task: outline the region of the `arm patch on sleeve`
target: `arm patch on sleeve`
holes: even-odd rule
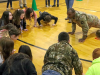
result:
[[[83,20],[82,22],[81,20],[81,24],[84,24]]]

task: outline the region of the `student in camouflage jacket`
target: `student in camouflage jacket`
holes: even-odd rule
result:
[[[76,49],[75,51],[69,43],[68,44],[69,40],[69,36],[68,33],[64,32],[61,32],[58,37],[58,41],[59,41],[58,43],[54,44],[51,46],[50,46],[45,55],[44,60],[44,65],[42,69],[42,73],[43,71],[42,75],[72,75],[72,70],[74,67],[75,73],[75,75],[82,75],[83,71],[82,63],[81,62],[76,51]]]

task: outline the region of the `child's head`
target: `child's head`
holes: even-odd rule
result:
[[[16,28],[17,27],[12,24],[12,23],[8,23],[7,25],[0,27],[0,30],[4,29],[9,30],[12,28]]]
[[[4,11],[2,16],[1,19],[5,21],[7,23],[9,23],[10,19],[11,21],[13,17],[11,12],[9,11]]]
[[[60,42],[65,40],[65,41],[69,42],[69,36],[67,32],[61,32],[58,36],[58,41]]]
[[[11,41],[11,39],[7,37],[4,37],[0,39],[0,51],[5,61],[10,55],[11,55],[14,48],[14,43],[12,39]]]
[[[23,20],[25,18],[25,14],[23,10],[18,10],[20,9],[16,10],[15,11],[13,14],[14,19],[14,23],[20,25],[20,20]]]
[[[92,54],[93,60],[100,57],[100,48],[96,48],[93,52]]]
[[[100,30],[97,30],[96,33],[97,40],[98,38],[100,41]]]
[[[17,40],[19,36],[21,33],[21,31],[20,30],[16,28],[13,28],[9,30],[9,35],[12,40]]]
[[[30,58],[32,61],[32,53],[30,47],[26,45],[21,45],[19,49],[18,53],[23,53],[27,54]]]
[[[5,26],[2,26],[0,29],[1,30],[5,29],[5,31],[6,29],[9,35],[12,40],[17,40],[20,34],[21,34],[20,30],[16,28],[17,27],[12,24],[10,23]]]
[[[47,14],[44,18],[46,23],[49,23],[51,21],[51,17],[48,15]]]
[[[26,19],[29,19],[30,20],[32,16],[33,19],[34,15],[34,10],[31,8],[27,8],[25,13],[26,17]]]

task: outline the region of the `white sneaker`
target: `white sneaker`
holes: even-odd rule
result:
[[[6,8],[6,10],[9,10],[9,8]]]
[[[49,7],[47,4],[46,7]]]
[[[13,8],[11,6],[11,10],[13,10]]]

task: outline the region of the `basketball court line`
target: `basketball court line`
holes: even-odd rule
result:
[[[48,50],[41,47],[37,46],[36,46],[32,44],[31,44],[19,39],[17,39],[17,40],[26,44],[37,48],[42,50],[46,51]],[[80,60],[88,62],[93,62],[90,60],[80,58]]]

